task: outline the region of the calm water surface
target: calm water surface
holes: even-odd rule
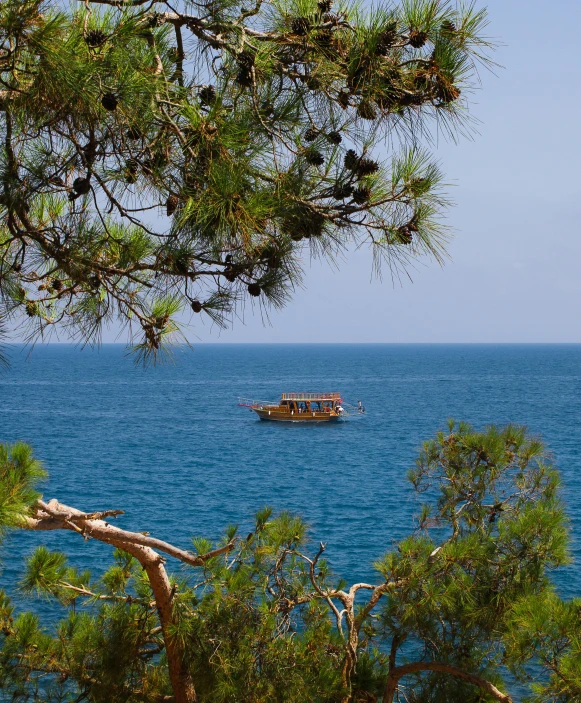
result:
[[[412,529],[418,505],[405,477],[421,442],[443,426],[449,416],[469,421],[478,427],[516,421],[543,435],[564,477],[564,495],[572,522],[575,556],[579,557],[581,476],[581,345],[203,345],[176,355],[176,365],[145,370],[135,367],[120,345],[103,346],[98,352],[56,345],[36,348],[31,355],[13,348],[11,370],[0,374],[0,441],[24,440],[31,443],[51,474],[43,494],[84,510],[125,509],[119,524],[189,547],[192,534],[218,538],[226,524],[236,523],[247,530],[255,511],[266,504],[301,514],[310,523],[313,539],[327,541],[329,559],[336,570],[349,580],[373,578],[372,562]],[[368,411],[367,416],[332,425],[290,425],[260,422],[253,413],[237,407],[237,396],[276,399],[282,391],[339,390],[352,404],[361,397]],[[41,542],[67,551],[78,566],[101,569],[109,556],[109,548],[68,534],[12,534],[4,544],[0,584],[12,590],[21,572],[22,558]],[[554,576],[566,596],[581,594],[581,559]]]

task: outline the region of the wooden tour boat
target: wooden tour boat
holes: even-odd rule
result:
[[[337,421],[345,414],[340,393],[283,393],[279,404],[271,404],[264,402],[240,399],[239,406],[251,408],[262,420],[290,422],[324,422]]]

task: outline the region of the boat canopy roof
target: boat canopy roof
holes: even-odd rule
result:
[[[341,393],[282,393],[281,401],[285,401],[289,400],[296,401],[337,401],[341,400]]]

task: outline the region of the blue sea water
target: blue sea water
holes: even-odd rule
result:
[[[574,564],[554,574],[561,592],[568,597],[581,594],[581,514],[578,501],[581,496],[581,345],[201,345],[177,352],[174,365],[145,369],[135,367],[122,346],[106,345],[97,351],[53,344],[29,351],[12,347],[10,370],[0,373],[0,442],[23,440],[32,444],[51,475],[43,494],[84,510],[125,509],[118,525],[150,533],[188,548],[192,535],[217,539],[226,525],[235,523],[248,532],[255,511],[265,505],[298,513],[309,522],[314,542],[325,541],[332,568],[350,581],[374,578],[373,561],[412,530],[419,505],[405,477],[423,440],[432,436],[451,416],[480,426],[516,422],[543,436],[563,475],[563,494],[572,523]],[[276,400],[283,391],[340,391],[349,403],[361,398],[368,414],[331,425],[294,425],[260,422],[253,413],[236,406],[238,395]],[[75,565],[100,571],[111,555],[107,545],[84,541],[74,534],[11,533],[2,547],[0,585],[14,591],[25,557],[39,542],[66,551]]]

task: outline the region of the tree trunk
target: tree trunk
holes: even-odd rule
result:
[[[169,674],[175,698],[175,703],[197,703],[197,698],[192,679],[180,646],[171,632],[171,627],[175,623],[172,600],[173,594],[171,585],[166,571],[163,565],[164,559],[152,549],[139,546],[130,551],[128,547],[120,545],[120,548],[131,553],[139,560],[147,574],[155,599],[163,635],[168,662]],[[139,551],[144,555],[140,559]]]
[[[351,703],[352,699],[352,677],[357,665],[357,650],[359,642],[358,630],[356,625],[353,608],[353,598],[349,598],[344,600],[345,608],[345,619],[347,627],[347,640],[345,644],[346,648],[342,669],[342,680],[345,692],[342,703]]]
[[[136,540],[145,541],[142,536],[112,526],[101,519],[95,519],[90,515],[64,505],[53,500],[46,504],[40,502],[35,518],[26,518],[24,527],[34,530],[53,530],[64,529],[77,532],[86,538],[91,537],[120,549],[135,557],[146,571],[154,596],[162,630],[168,662],[169,674],[176,703],[197,703],[197,697],[191,675],[187,666],[181,646],[172,633],[172,627],[176,624],[173,609],[173,591],[164,564],[164,558],[156,551],[150,547],[135,543]]]

